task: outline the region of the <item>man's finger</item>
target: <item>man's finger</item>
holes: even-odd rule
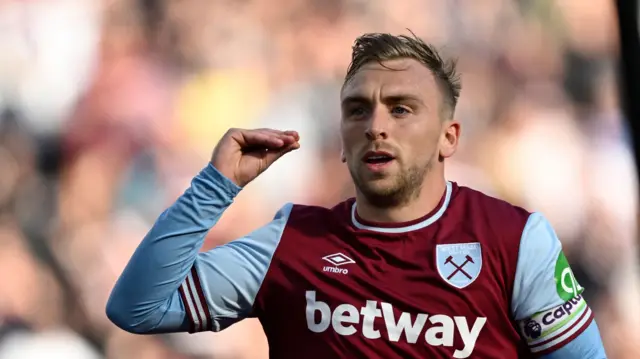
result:
[[[278,149],[288,144],[286,138],[277,134],[264,131],[252,131],[243,133],[243,140],[244,144],[248,147],[264,147],[268,149]]]
[[[263,146],[270,149],[276,149],[288,146],[296,142],[299,137],[296,132],[288,134],[283,131],[272,130],[268,129],[261,129],[259,130],[254,130],[243,133],[243,139],[246,144],[251,147],[259,146]]]
[[[285,142],[285,145],[288,145],[298,141],[300,137],[297,131],[290,131],[292,130],[284,131],[264,128],[262,129],[258,129],[254,131],[272,135],[281,139]]]
[[[285,135],[294,137],[296,141],[299,141],[300,137],[298,132],[297,131],[287,130],[288,131],[284,131],[284,133]]]

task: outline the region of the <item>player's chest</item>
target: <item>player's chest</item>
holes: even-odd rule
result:
[[[496,259],[491,250],[487,250],[477,241],[452,242],[440,241],[430,246],[398,243],[377,246],[357,241],[352,242],[323,238],[323,240],[309,240],[294,246],[282,247],[275,258],[266,283],[266,305],[272,314],[286,315],[296,329],[335,340],[366,343],[381,348],[401,346],[410,352],[433,355],[438,349],[447,353],[455,351],[471,352],[478,338],[498,335],[499,330],[489,324],[508,321],[508,305],[499,268],[491,265]]]
[[[294,246],[292,240],[277,252],[271,273],[276,281],[281,280],[280,290],[282,295],[299,296],[304,295],[301,288],[313,290],[326,300],[328,305],[337,306],[342,304],[376,302],[382,311],[382,303],[393,303],[395,311],[416,313],[425,312],[437,312],[463,315],[470,312],[484,311],[490,307],[495,307],[497,303],[504,304],[508,298],[504,260],[496,249],[484,245],[475,238],[460,236],[453,240],[449,238],[418,241],[411,239],[396,238],[392,241],[381,242],[346,239],[335,236],[325,236],[320,239],[298,241]]]

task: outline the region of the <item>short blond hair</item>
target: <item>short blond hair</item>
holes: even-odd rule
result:
[[[443,94],[445,115],[448,119],[453,116],[461,90],[461,83],[456,67],[456,59],[443,59],[434,46],[425,42],[412,33],[412,36],[400,35],[396,36],[386,33],[367,33],[357,38],[352,48],[352,58],[345,77],[345,84],[366,64],[373,62],[380,63],[396,59],[406,58],[415,59],[431,70]]]

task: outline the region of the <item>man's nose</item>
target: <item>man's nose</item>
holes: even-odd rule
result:
[[[389,120],[388,115],[385,111],[381,109],[377,109],[370,118],[365,134],[368,140],[372,141],[379,140],[384,140],[388,138],[388,130]]]

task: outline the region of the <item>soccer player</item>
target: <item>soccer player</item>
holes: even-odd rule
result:
[[[527,211],[444,179],[444,163],[456,152],[461,126],[452,115],[461,89],[453,62],[442,59],[435,49],[418,38],[385,34],[365,34],[357,39],[341,93],[342,160],[347,164],[357,189],[356,197],[331,208],[286,204],[270,223],[246,236],[200,254],[203,239],[241,190],[280,157],[299,148],[299,135],[293,131],[232,129],[218,142],[209,164],[194,178],[189,189],[161,215],[133,255],[114,288],[107,306],[107,316],[119,327],[132,333],[150,333],[220,331],[243,319],[257,316],[264,327],[272,358],[524,358],[528,357],[598,359],[606,357],[593,315],[561,249],[561,243],[543,215]]]

